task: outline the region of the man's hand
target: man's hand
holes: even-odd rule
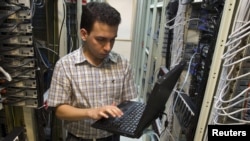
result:
[[[89,114],[90,118],[97,120],[103,118],[116,117],[120,117],[124,114],[123,113],[117,106],[113,105],[109,105],[107,106],[100,107],[98,108],[94,108],[89,111]]]

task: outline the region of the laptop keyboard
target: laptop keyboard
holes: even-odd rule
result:
[[[105,122],[105,124],[103,124],[103,126],[111,128],[114,128],[114,130],[118,130],[132,133],[133,132],[135,131],[141,117],[145,108],[145,104],[141,103],[131,103],[132,105],[128,110],[125,106],[125,108],[121,108],[121,109],[124,113],[125,114],[121,117],[114,118],[110,118],[107,120],[105,121],[111,121],[109,122]]]
[[[114,126],[119,129],[127,132],[133,132],[135,131],[141,117],[145,108],[145,104],[139,103],[134,103],[132,107],[131,106],[131,110],[126,111],[124,115],[125,116],[123,116],[119,118],[117,118],[112,122],[113,126]]]

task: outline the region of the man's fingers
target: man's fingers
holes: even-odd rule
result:
[[[114,106],[106,106],[104,107],[103,107],[99,114],[101,114],[99,115],[105,118],[114,117],[120,117],[124,114],[123,113],[118,107]]]
[[[100,116],[105,118],[109,118],[108,114],[107,114],[104,112],[100,112]]]
[[[123,113],[119,108],[115,107],[114,108],[108,109],[108,111],[107,112],[114,117],[120,117],[124,114]]]

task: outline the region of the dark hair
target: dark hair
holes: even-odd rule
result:
[[[83,28],[89,32],[92,30],[93,25],[96,21],[107,24],[111,26],[115,26],[120,24],[121,20],[120,13],[114,8],[107,3],[103,2],[90,2],[85,5],[82,6],[82,12],[80,28]]]

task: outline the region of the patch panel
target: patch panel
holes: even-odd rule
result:
[[[8,83],[7,84],[8,87],[12,87],[23,88],[37,88],[37,83],[35,79],[14,79],[12,82]]]
[[[6,69],[11,75],[13,78],[36,78],[36,70],[32,68],[31,69],[29,68],[10,68],[9,72],[8,69]]]
[[[31,23],[22,23],[16,22],[18,23],[11,22],[13,23],[4,23],[0,25],[0,32],[3,33],[11,32],[12,33],[20,33],[18,34],[22,33],[26,33],[24,34],[28,33],[32,33],[32,27]]]
[[[19,47],[9,46],[7,47],[1,47],[0,50],[0,55],[16,56],[20,56],[25,57],[23,56],[30,57],[34,57],[34,48],[32,47]]]
[[[35,65],[36,59],[34,58],[21,58],[15,57],[9,58],[11,57],[6,58],[8,57],[3,57],[1,63],[2,61],[3,66],[5,66],[7,68],[15,68],[20,67],[31,68],[35,67]]]
[[[38,107],[38,101],[37,99],[25,98],[19,98],[11,97],[13,98],[8,98],[7,102],[12,105],[15,106],[23,106],[27,107],[36,108]]]
[[[6,69],[7,73],[8,71],[9,73],[12,78],[12,79],[19,78],[35,78],[36,76],[36,71],[35,69],[25,68],[16,68],[18,69],[12,68]],[[7,79],[5,78],[7,77],[2,74],[0,74],[0,79]]]
[[[15,35],[11,36],[8,38],[2,41],[2,45],[6,44],[11,45],[33,45],[33,37],[28,35],[24,36],[26,35],[20,35],[14,36]]]
[[[183,125],[183,128],[188,128],[188,127],[193,119],[194,119],[196,115],[197,117],[197,110],[195,105],[191,99],[187,94],[183,93],[178,93],[180,94],[175,93],[175,98],[176,104],[174,108],[175,113],[178,119],[181,124],[182,127]]]
[[[18,97],[33,98],[37,98],[37,95],[38,93],[36,89],[19,88],[18,88],[7,88],[7,93],[5,95],[13,97]]]

